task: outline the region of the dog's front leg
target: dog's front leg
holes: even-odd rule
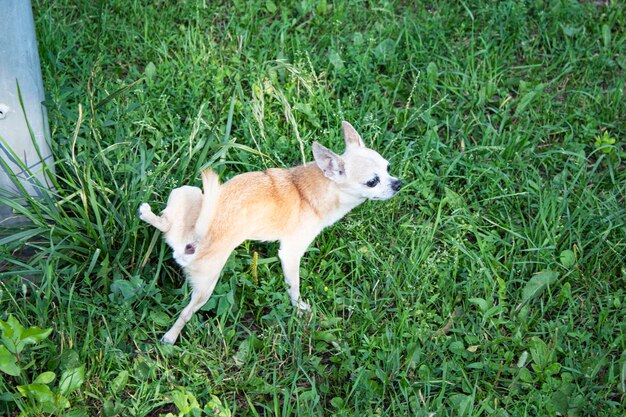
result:
[[[300,273],[299,275],[300,260],[308,246],[309,241],[305,244],[301,241],[281,241],[280,249],[278,253],[282,265],[285,281],[289,289],[287,289],[292,305],[297,307],[301,311],[310,309],[310,306],[301,299],[300,292]]]

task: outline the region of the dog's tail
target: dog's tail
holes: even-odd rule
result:
[[[218,176],[211,169],[206,169],[202,172],[203,194],[203,198],[199,215],[195,225],[194,231],[197,239],[201,239],[207,232],[213,220],[216,211],[220,185]]]

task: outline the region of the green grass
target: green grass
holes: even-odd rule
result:
[[[16,318],[22,325],[53,329],[51,335],[21,353],[22,373],[0,377],[0,398],[0,415],[39,415],[42,406],[34,396],[21,397],[16,390],[47,370],[61,375],[84,365],[84,383],[66,397],[72,405],[57,415],[145,416],[214,414],[216,399],[235,416],[409,415],[414,416],[624,416],[626,379],[626,99],[626,7],[620,1],[527,1],[353,2],[301,1],[285,7],[278,2],[154,2],[150,8],[137,1],[79,2],[33,2],[57,174],[53,200],[33,200],[14,208],[33,222],[16,230],[3,230],[0,253],[0,319]],[[188,300],[184,278],[156,230],[138,220],[137,207],[146,200],[159,210],[172,187],[199,183],[199,171],[209,163],[224,180],[240,172],[301,163],[314,139],[341,152],[340,120],[352,122],[368,144],[386,156],[406,187],[388,203],[367,202],[318,237],[302,262],[302,293],[313,306],[312,315],[299,319],[288,302],[274,243],[247,242],[230,258],[212,299],[186,326],[175,348],[157,343]],[[53,392],[61,392],[59,378],[48,384]]]

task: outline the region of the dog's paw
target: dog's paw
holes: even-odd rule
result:
[[[299,317],[302,317],[305,311],[310,311],[310,305],[301,300],[296,301],[298,302],[293,303],[294,305],[297,309],[297,313]]]
[[[160,342],[163,344],[174,345],[176,341],[177,337],[177,335],[173,335],[169,333],[172,333],[168,331],[161,339]]]
[[[140,218],[141,219],[145,221],[147,219],[145,218],[148,214],[152,213],[150,205],[147,203],[142,203],[139,208],[139,212]]]

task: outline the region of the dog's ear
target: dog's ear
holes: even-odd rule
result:
[[[345,143],[347,148],[355,146],[360,147],[365,147],[364,143],[361,137],[358,133],[350,123],[346,121],[342,121],[342,126]]]
[[[312,149],[313,149],[313,155],[317,165],[322,171],[327,178],[339,182],[344,180],[346,176],[345,169],[345,163],[341,157],[320,144],[314,141]]]

